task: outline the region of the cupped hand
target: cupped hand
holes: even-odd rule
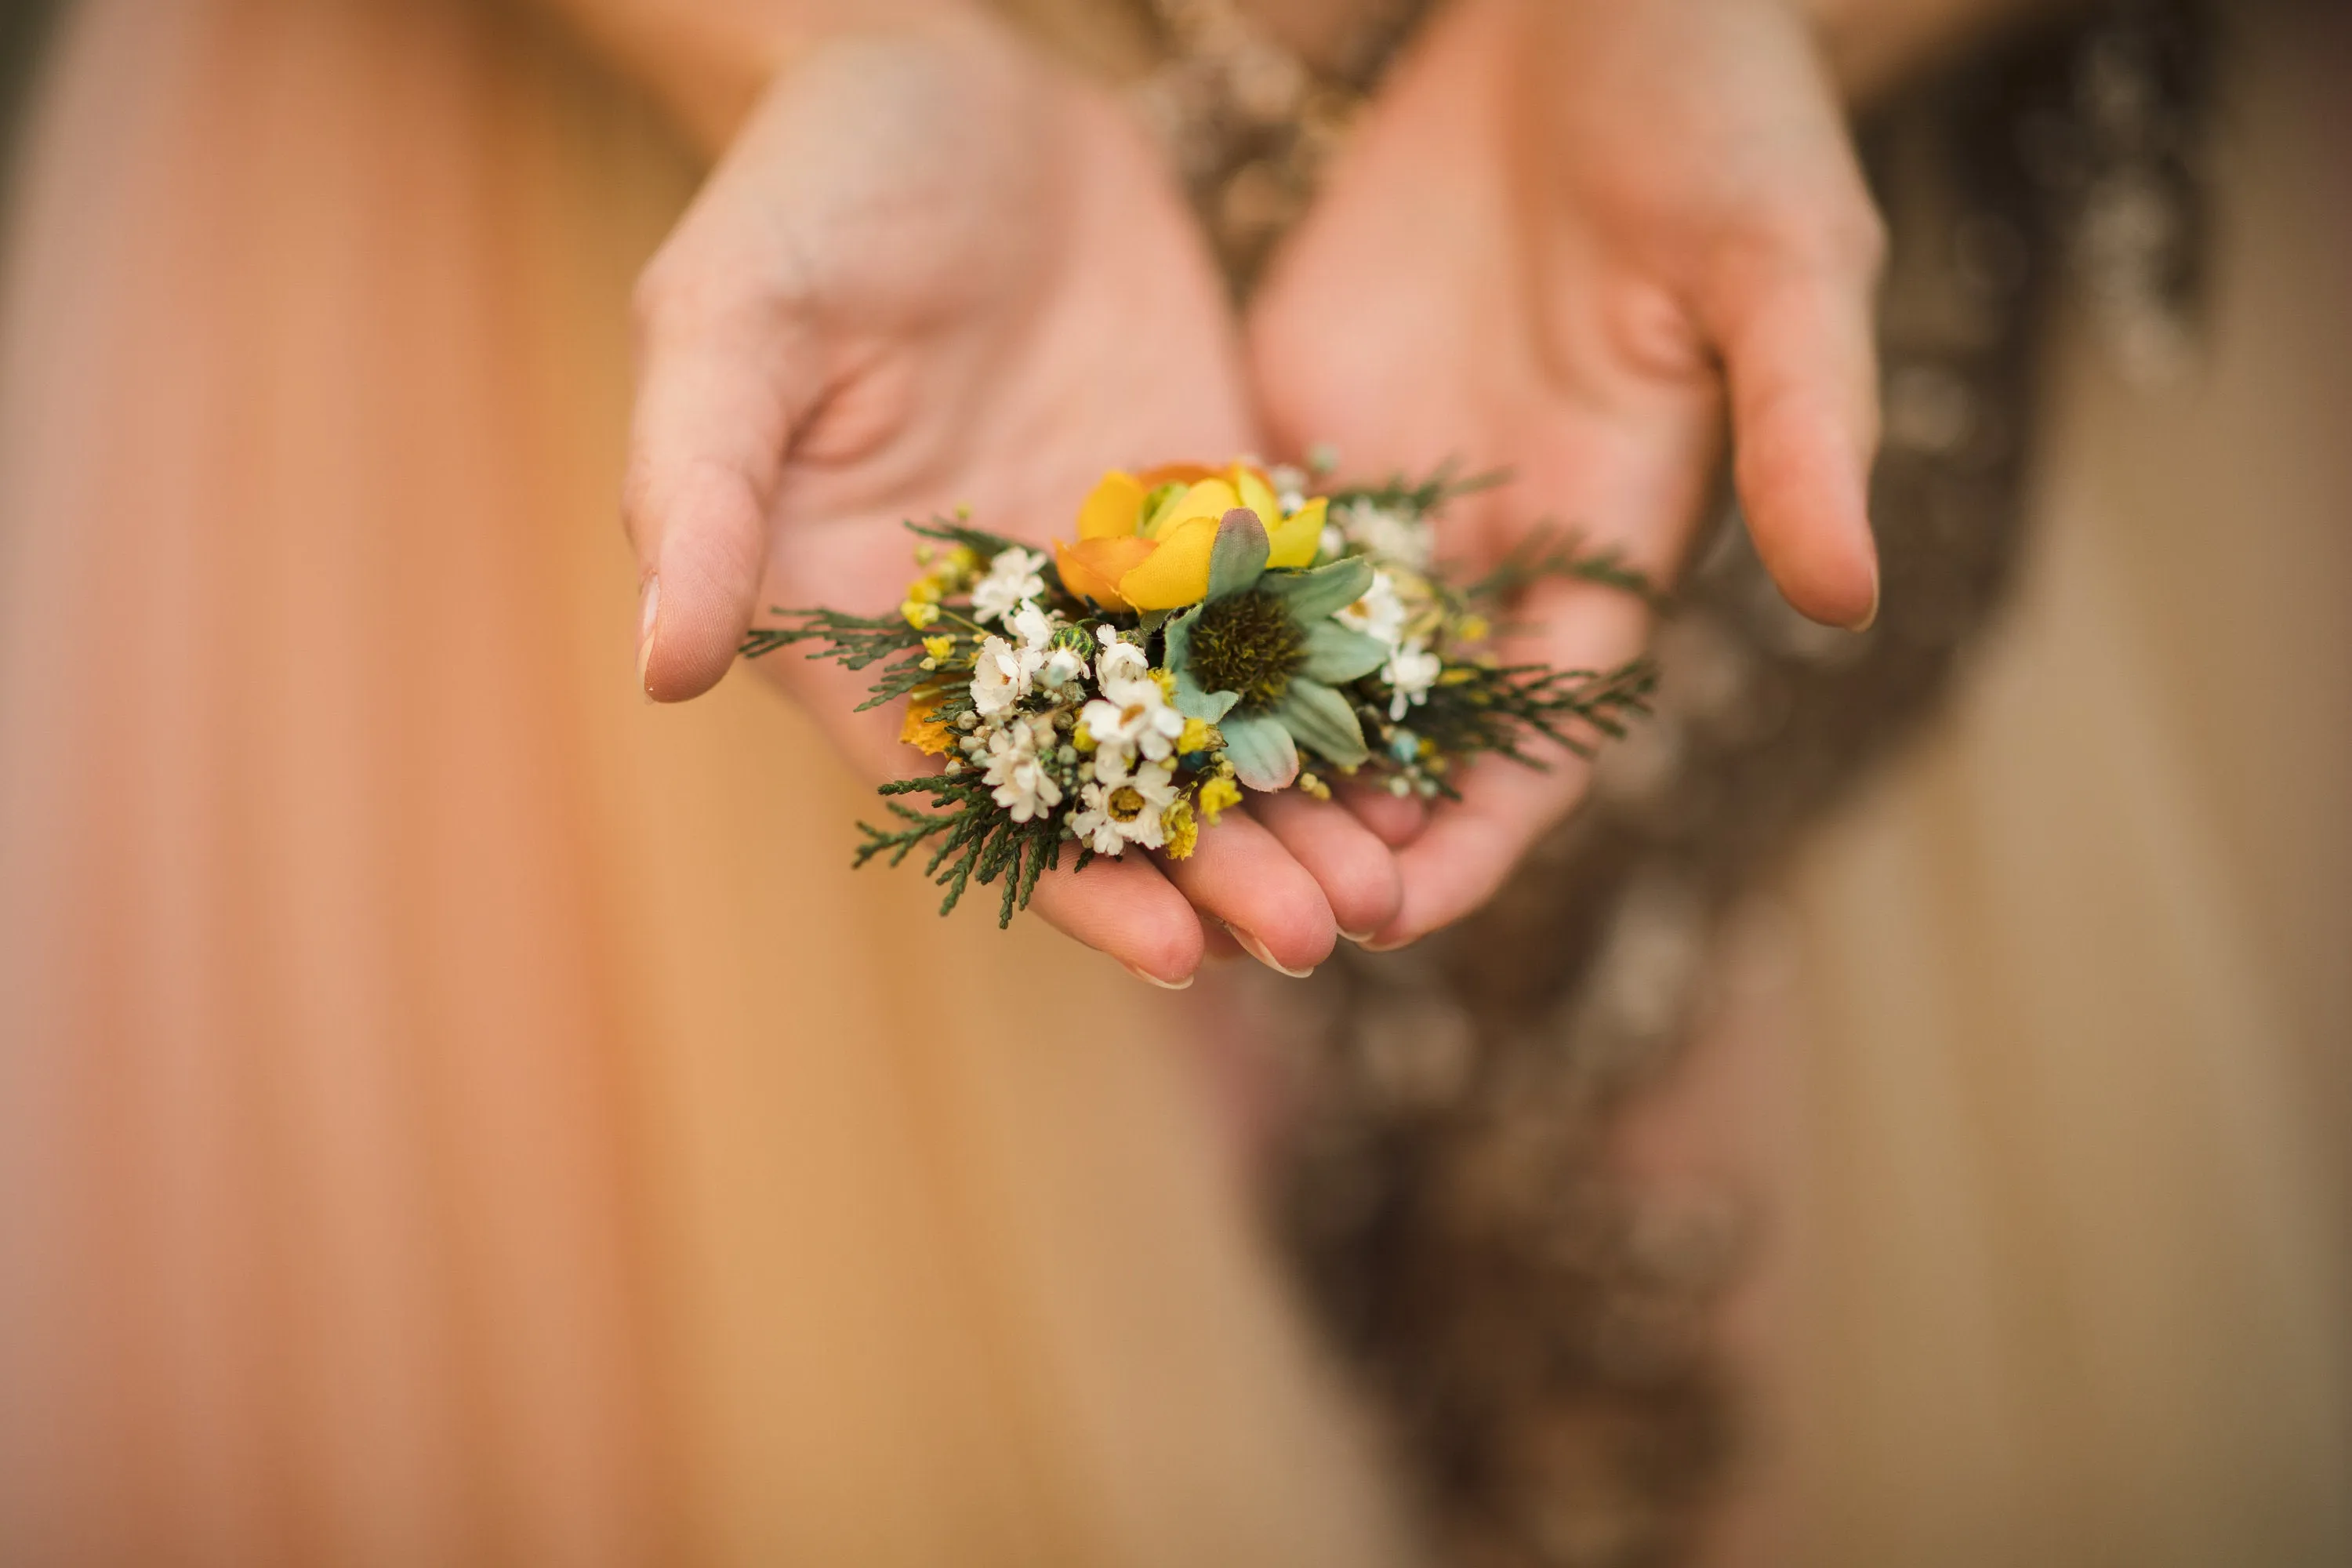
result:
[[[771,605],[880,612],[898,604],[914,570],[903,521],[968,505],[978,526],[1034,540],[1068,530],[1078,500],[1105,468],[1255,449],[1233,323],[1203,249],[1165,174],[1117,111],[981,22],[958,17],[924,29],[818,43],[766,93],[640,282],[640,368],[624,513],[646,574],[639,658],[644,689],[662,701],[696,696],[720,679],[757,612]],[[1328,952],[1336,929],[1370,930],[1392,918],[1400,892],[1387,847],[1336,812],[1306,826],[1229,816],[1186,862],[1160,867],[1136,856],[1048,875],[1033,905],[1056,926],[1162,984],[1184,984],[1221,921],[1273,964],[1303,971]],[[896,712],[856,713],[865,678],[786,651],[761,662],[874,778],[929,770],[898,739]]]
[[[1515,482],[1458,502],[1441,536],[1442,555],[1473,566],[1494,559],[1542,522],[1573,527],[1665,582],[1690,544],[1728,423],[1742,506],[1764,563],[1796,608],[1832,625],[1864,626],[1876,613],[1877,578],[1864,491],[1878,430],[1871,308],[1882,239],[1840,111],[1805,24],[1784,0],[1466,0],[1442,15],[1363,121],[1321,197],[1275,265],[1251,314],[1248,351],[1277,447],[1330,441],[1356,462],[1414,472],[1448,458],[1510,468]],[[1561,754],[1546,772],[1485,758],[1397,854],[1403,900],[1371,945],[1396,946],[1462,917],[1491,896],[1530,842],[1579,798],[1587,770]],[[1528,595],[1507,657],[1601,668],[1636,653],[1648,630],[1642,605],[1608,589],[1551,583]]]

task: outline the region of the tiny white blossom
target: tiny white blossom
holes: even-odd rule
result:
[[[1063,800],[1063,790],[1048,771],[1040,752],[1050,750],[1055,738],[1051,715],[1033,714],[1019,718],[990,731],[986,750],[988,762],[983,782],[992,788],[994,803],[1006,809],[1013,821],[1022,824],[1045,815]]]
[[[1097,662],[1097,681],[1106,690],[1117,682],[1144,679],[1149,673],[1149,661],[1139,644],[1125,641],[1117,629],[1107,624],[1097,626],[1096,636],[1100,648]]]
[[[1021,646],[1025,649],[1043,652],[1048,648],[1054,635],[1062,624],[1059,617],[1047,613],[1032,601],[1024,600],[1007,619],[1006,626],[1018,637]]]
[[[1429,689],[1443,670],[1442,661],[1436,654],[1427,651],[1419,639],[1412,639],[1398,647],[1380,673],[1381,679],[1391,687],[1393,693],[1390,708],[1391,721],[1402,721],[1409,708],[1424,701]]]
[[[1396,592],[1393,580],[1386,570],[1375,570],[1370,586],[1358,601],[1337,613],[1334,618],[1354,630],[1371,636],[1395,648],[1400,643],[1408,612]]]
[[[975,710],[985,719],[1005,712],[1032,690],[1034,679],[1045,657],[1042,650],[1016,647],[1001,637],[991,636],[983,639],[970,688]]]
[[[1154,763],[1170,756],[1183,730],[1183,717],[1171,707],[1158,682],[1146,679],[1106,681],[1103,697],[1089,702],[1080,715],[1100,751],[1133,752]]]
[[[1162,814],[1174,803],[1178,792],[1172,781],[1172,763],[1150,763],[1121,778],[1087,783],[1081,790],[1082,808],[1069,818],[1073,831],[1097,854],[1118,855],[1127,843],[1156,849],[1165,843]]]
[[[1349,539],[1378,554],[1388,556],[1416,569],[1426,569],[1434,551],[1433,531],[1426,521],[1359,500],[1335,510],[1335,515]]]
[[[1277,464],[1267,470],[1267,479],[1276,496],[1279,508],[1285,516],[1294,514],[1305,505],[1308,474],[1303,469],[1294,465]]]
[[[1017,605],[1044,592],[1044,582],[1040,573],[1045,558],[1043,554],[1016,546],[1004,550],[992,559],[988,571],[974,585],[971,593],[974,618],[983,622],[1007,616]]]

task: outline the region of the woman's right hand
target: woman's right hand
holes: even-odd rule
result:
[[[1204,249],[1163,168],[1112,105],[1052,69],[982,19],[958,15],[916,29],[829,38],[806,50],[756,104],[639,287],[640,368],[624,513],[646,575],[638,668],[648,696],[672,701],[702,693],[724,674],[756,612],[772,604],[881,612],[898,605],[914,571],[904,521],[969,506],[976,525],[1036,541],[1070,529],[1077,501],[1105,468],[1256,449],[1230,314]],[[1195,906],[1284,969],[1319,963],[1339,929],[1375,930],[1394,913],[1399,887],[1388,848],[1337,808],[1274,816],[1282,835],[1237,813],[1202,838],[1192,859],[1160,868],[1135,855],[1042,880],[1034,905],[1053,924],[1161,984],[1184,984],[1211,941]],[[877,778],[916,771],[891,712],[856,714],[863,677],[786,652],[761,661],[864,773]]]

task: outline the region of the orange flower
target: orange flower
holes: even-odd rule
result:
[[[1098,605],[1138,611],[1179,609],[1201,601],[1207,590],[1209,563],[1220,521],[1227,510],[1245,507],[1266,527],[1272,545],[1268,566],[1289,569],[1310,564],[1317,553],[1328,504],[1317,497],[1286,519],[1265,474],[1238,461],[1222,471],[1192,464],[1165,465],[1139,476],[1115,470],[1104,477],[1080,507],[1076,542],[1055,542],[1056,563],[1066,588]]]
[[[939,687],[919,687],[910,693],[907,714],[899,739],[929,754],[940,755],[948,753],[953,747],[954,732],[948,724],[934,718],[946,692]]]

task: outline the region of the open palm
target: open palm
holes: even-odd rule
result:
[[[1036,540],[1066,530],[1076,500],[1105,468],[1255,448],[1231,321],[1198,237],[1150,153],[1114,110],[975,22],[925,32],[831,41],[796,66],[758,107],[641,283],[641,378],[625,510],[648,578],[640,667],[648,695],[678,700],[717,682],[758,610],[771,604],[879,611],[898,603],[912,570],[903,521],[968,505],[981,526]],[[1058,926],[1161,983],[1183,983],[1201,958],[1206,912],[1282,968],[1310,968],[1330,948],[1337,917],[1368,928],[1391,915],[1397,890],[1385,847],[1349,822],[1318,817],[1302,829],[1234,819],[1184,864],[1161,869],[1135,857],[1045,879],[1034,906]],[[831,665],[784,654],[762,661],[872,777],[910,771],[894,715],[855,713],[862,679]]]
[[[1442,16],[1370,113],[1324,195],[1276,265],[1251,316],[1251,356],[1275,439],[1293,449],[1324,439],[1360,464],[1414,470],[1451,458],[1511,468],[1515,483],[1461,502],[1442,542],[1445,554],[1472,565],[1494,559],[1540,522],[1567,523],[1664,579],[1686,550],[1720,451],[1727,405],[1742,500],[1765,562],[1798,609],[1836,625],[1861,625],[1874,613],[1877,578],[1863,500],[1877,423],[1868,310],[1880,241],[1842,121],[1801,19],[1780,1],[1466,0]],[[1488,758],[1398,858],[1403,898],[1375,945],[1406,942],[1469,912],[1490,895],[1535,837],[1577,799],[1584,770],[1564,755],[1542,773]],[[1607,667],[1636,652],[1646,631],[1640,605],[1603,589],[1553,584],[1532,595],[1510,655],[1566,667]]]

